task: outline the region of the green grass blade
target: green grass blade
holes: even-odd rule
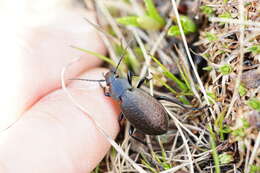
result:
[[[116,19],[117,23],[128,26],[128,25],[137,26],[135,27],[140,27],[140,26],[137,20],[139,18],[136,16],[127,16],[125,17],[121,17]]]
[[[174,81],[179,87],[182,91],[186,92],[188,89],[188,88],[185,83],[184,83],[180,80],[173,74],[162,64],[160,63],[158,59],[157,59],[153,56],[151,56],[154,61],[162,68],[163,72],[164,75]]]
[[[177,91],[176,91],[172,88],[165,82],[158,77],[154,75],[153,78],[154,76],[155,80],[159,81],[159,82],[171,92],[172,92],[172,93],[177,95],[178,94]]]
[[[224,136],[223,129],[224,129],[223,125],[226,113],[226,109],[228,108],[224,108],[224,109],[220,114],[215,121],[214,125],[218,128],[218,133],[220,136],[220,138],[223,142],[224,140]]]
[[[193,20],[186,16],[181,15],[180,18],[182,27],[185,35],[188,34],[193,33],[197,31],[197,27]],[[167,34],[170,36],[178,36],[180,35],[180,31],[178,26],[176,25],[174,25],[170,27]],[[177,20],[175,19],[174,19],[175,21]]]
[[[191,105],[189,101],[184,95],[179,95],[181,96],[177,97],[182,103],[187,105]]]
[[[150,165],[148,160],[147,159],[144,154],[140,153],[142,158],[144,159],[141,159],[141,163],[145,165],[149,170],[150,168],[150,171],[154,172],[152,173],[157,173],[156,169],[155,169]]]
[[[212,127],[208,127],[208,129],[210,133],[210,144],[212,151],[212,156],[214,160],[215,166],[214,164],[215,168],[215,172],[217,173],[220,173],[221,172],[220,169],[220,165],[218,153],[216,147],[216,137],[214,132],[213,131]]]
[[[92,51],[77,47],[73,46],[71,46],[71,47],[86,53],[97,57],[102,60],[110,64],[115,67],[116,65],[114,61],[113,61],[109,58],[103,55]]]
[[[144,0],[146,8],[148,15],[149,16],[153,18],[157,21],[163,26],[164,26],[166,22],[165,21],[160,15],[157,10],[153,2],[153,0]]]
[[[181,68],[181,66],[178,62],[177,65],[177,66],[180,72],[180,74],[186,85],[191,92],[191,87],[189,82],[187,73],[185,69],[186,68]]]
[[[145,16],[147,15],[138,17],[137,21],[141,28],[142,28],[146,30],[154,30],[154,31],[158,30],[162,27],[160,23],[156,20],[153,18],[149,16]]]
[[[138,73],[139,68],[140,70],[140,64],[136,57],[130,55],[129,52],[124,52],[127,51],[123,46],[122,48],[122,45],[115,44],[114,46],[113,46],[116,53],[116,55],[120,57],[121,55],[125,54],[123,61],[128,67],[130,70],[136,73]],[[124,71],[127,69],[123,67],[122,66],[122,70]],[[120,70],[121,72],[121,69]]]

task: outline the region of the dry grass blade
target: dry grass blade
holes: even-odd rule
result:
[[[183,140],[183,142],[185,146],[189,161],[190,165],[190,171],[188,172],[193,173],[194,173],[193,161],[192,157],[188,144],[187,140],[180,126],[178,120],[177,122],[175,118],[174,120],[175,120],[176,127],[177,125],[178,131],[179,131],[181,136]],[[171,117],[174,117],[174,115],[172,115],[172,114],[167,108],[166,110]]]
[[[241,79],[242,71],[243,71],[244,55],[244,25],[241,25],[240,28],[240,39],[239,37],[240,49],[239,64],[238,73],[236,78],[237,78],[234,89],[233,95],[227,112],[226,117],[229,118],[229,116],[232,110],[236,100],[239,98],[239,94],[238,91]],[[240,0],[239,7],[240,14],[239,19],[240,23],[243,23],[244,21],[244,1],[242,0]]]
[[[220,22],[233,24],[244,25],[248,25],[260,27],[260,22],[252,21],[248,20],[246,21],[234,19],[230,19],[215,17],[211,17],[208,19],[212,22]]]

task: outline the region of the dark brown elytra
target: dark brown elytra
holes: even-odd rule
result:
[[[141,86],[147,78],[143,78],[138,84],[137,88],[132,87],[132,76],[130,72],[127,79],[118,77],[115,72],[112,70],[105,74],[106,83],[108,87],[109,91],[104,95],[110,96],[114,99],[119,101],[122,110],[122,114],[131,124],[135,128],[141,132],[150,135],[160,135],[166,133],[168,129],[168,116],[166,111],[161,103],[153,97],[147,93],[140,89]]]
[[[145,134],[152,135],[161,135],[166,133],[168,129],[168,115],[163,105],[157,100],[166,100],[177,104],[185,108],[190,108],[182,105],[177,99],[169,98],[164,96],[160,96],[154,97],[144,91],[140,88],[147,79],[146,77],[140,80],[136,88],[132,87],[132,73],[128,72],[127,78],[122,78],[117,74],[117,70],[121,62],[124,54],[120,59],[115,69],[112,69],[104,75],[105,79],[98,80],[82,79],[71,79],[74,80],[79,80],[97,82],[106,82],[106,86],[102,87],[106,96],[111,97],[119,102],[122,112],[120,116],[120,121],[124,116],[131,124],[129,133],[132,137],[140,142],[146,143],[132,135],[134,128],[141,132]],[[199,110],[196,108],[192,108],[190,109]]]

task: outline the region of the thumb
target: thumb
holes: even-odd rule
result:
[[[105,137],[101,134],[88,116],[94,116],[97,121],[101,124],[108,134],[115,138],[119,130],[118,119],[119,109],[116,103],[104,96],[103,92],[98,83],[78,81],[74,81],[69,85],[69,89],[75,99],[88,110],[88,115],[85,114],[75,107],[66,95],[63,90],[57,90],[49,94],[42,99],[23,115],[20,121],[5,132],[0,135],[0,169],[6,169],[2,172],[16,172],[25,173],[30,172],[47,173],[57,173],[61,172],[66,173],[83,173],[90,172],[102,159],[110,146]],[[85,73],[81,78],[96,79],[102,79],[102,73],[108,70],[99,68],[91,70]]]

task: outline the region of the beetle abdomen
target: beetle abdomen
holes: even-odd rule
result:
[[[130,91],[131,90],[126,90],[122,96],[121,97],[121,108],[127,120],[138,130],[146,134],[153,135],[160,135],[166,133],[168,129],[168,116],[166,111],[160,102],[157,101],[157,100],[147,93],[137,88],[135,88]]]

